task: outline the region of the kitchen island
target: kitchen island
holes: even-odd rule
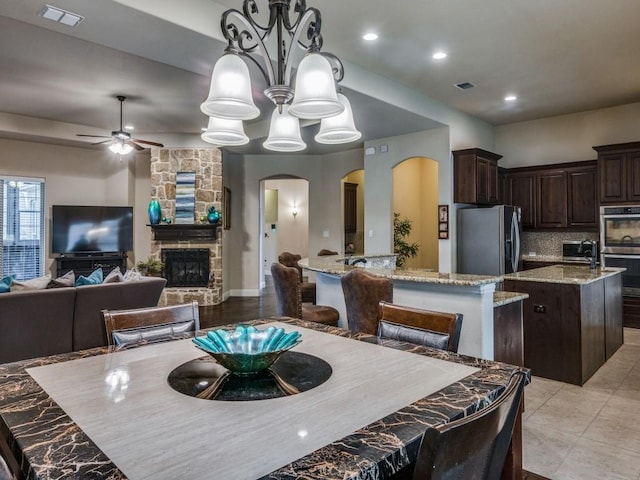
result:
[[[472,358],[406,343],[384,340],[310,322],[285,318],[270,318],[250,322],[257,326],[270,324],[300,331],[302,342],[294,349],[297,353],[319,357],[329,364],[333,373],[325,383],[296,395],[249,402],[216,401],[184,395],[171,389],[166,376],[183,363],[196,361],[221,369],[188,340],[179,340],[119,351],[102,348],[0,365],[0,447],[30,480],[81,479],[225,479],[235,478],[285,480],[294,478],[371,480],[388,478],[414,461],[425,429],[465,416],[491,403],[503,390],[518,367]],[[508,478],[523,478],[518,458],[520,431],[516,429]]]
[[[587,266],[569,265],[556,265],[504,275],[504,289],[527,293],[530,297],[524,300],[524,340],[525,366],[532,369],[534,375],[582,386],[617,350],[623,344],[622,299],[622,268],[599,268],[592,270]]]
[[[346,307],[340,277],[355,268],[366,268],[367,272],[391,279],[393,283],[393,303],[438,311],[463,314],[462,328],[458,351],[467,355],[494,360],[494,293],[498,282],[502,281],[502,277],[435,272],[423,269],[396,268],[392,265],[388,268],[368,268],[367,264],[376,264],[374,259],[376,255],[364,255],[359,257],[373,260],[353,266],[344,264],[344,256],[331,256],[301,259],[298,264],[304,269],[315,272],[316,276],[317,305],[329,305],[337,309],[340,314],[339,326],[347,329]]]

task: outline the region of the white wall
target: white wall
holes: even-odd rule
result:
[[[393,205],[392,196],[393,174],[392,170],[395,165],[406,159],[414,157],[425,157],[438,161],[438,203],[452,205],[453,173],[450,145],[449,129],[444,127],[417,133],[365,142],[365,148],[376,147],[376,152],[380,152],[379,145],[388,145],[388,152],[365,157],[365,253],[388,253],[393,251]],[[450,208],[450,238],[446,240],[439,240],[439,271],[450,272],[455,266],[455,228],[455,210]]]
[[[495,152],[504,156],[498,164],[502,167],[511,168],[532,165],[539,165],[596,159],[597,155],[592,146],[639,141],[640,137],[640,102],[627,105],[585,112],[499,126],[495,128]]]
[[[224,289],[233,295],[254,295],[258,293],[260,282],[259,274],[260,246],[260,181],[274,176],[289,175],[309,180],[309,205],[308,252],[316,252],[322,248],[327,248],[328,240],[322,236],[323,231],[329,231],[329,241],[339,240],[338,246],[342,241],[342,214],[340,209],[341,189],[341,179],[346,173],[362,167],[362,149],[322,156],[296,155],[248,155],[244,156],[224,154],[223,183],[232,190],[232,228],[224,232],[223,243],[224,256],[223,267],[228,284],[224,282]]]

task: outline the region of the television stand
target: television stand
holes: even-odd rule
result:
[[[115,268],[120,266],[120,271],[124,274],[127,264],[127,253],[114,253],[112,254],[105,254],[85,255],[69,256],[63,255],[56,258],[56,276],[61,276],[73,269],[77,279],[80,275],[88,276],[98,268],[102,268],[104,277]]]

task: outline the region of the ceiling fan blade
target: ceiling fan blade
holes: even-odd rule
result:
[[[144,150],[144,147],[143,147],[139,145],[133,141],[126,141],[125,143],[130,145],[137,150],[140,151]]]
[[[108,140],[104,140],[93,143],[90,144],[92,145],[98,145],[106,143],[111,142],[111,139],[106,139]]]
[[[103,135],[96,135],[80,134],[76,134],[76,136],[85,137],[102,138],[112,138],[111,136]]]
[[[131,140],[135,142],[137,142],[147,144],[154,146],[160,147],[164,147],[164,145],[159,143],[155,142],[132,138]]]

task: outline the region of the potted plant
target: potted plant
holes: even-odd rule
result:
[[[407,218],[401,218],[399,213],[395,212],[394,213],[393,227],[394,251],[397,254],[396,267],[402,267],[407,259],[416,257],[420,246],[416,243],[409,243],[404,239],[410,234],[412,227],[412,221]]]
[[[161,276],[162,271],[163,267],[163,263],[158,259],[150,255],[145,261],[140,261],[136,263],[136,267],[140,274],[146,276],[152,276],[157,277]]]

